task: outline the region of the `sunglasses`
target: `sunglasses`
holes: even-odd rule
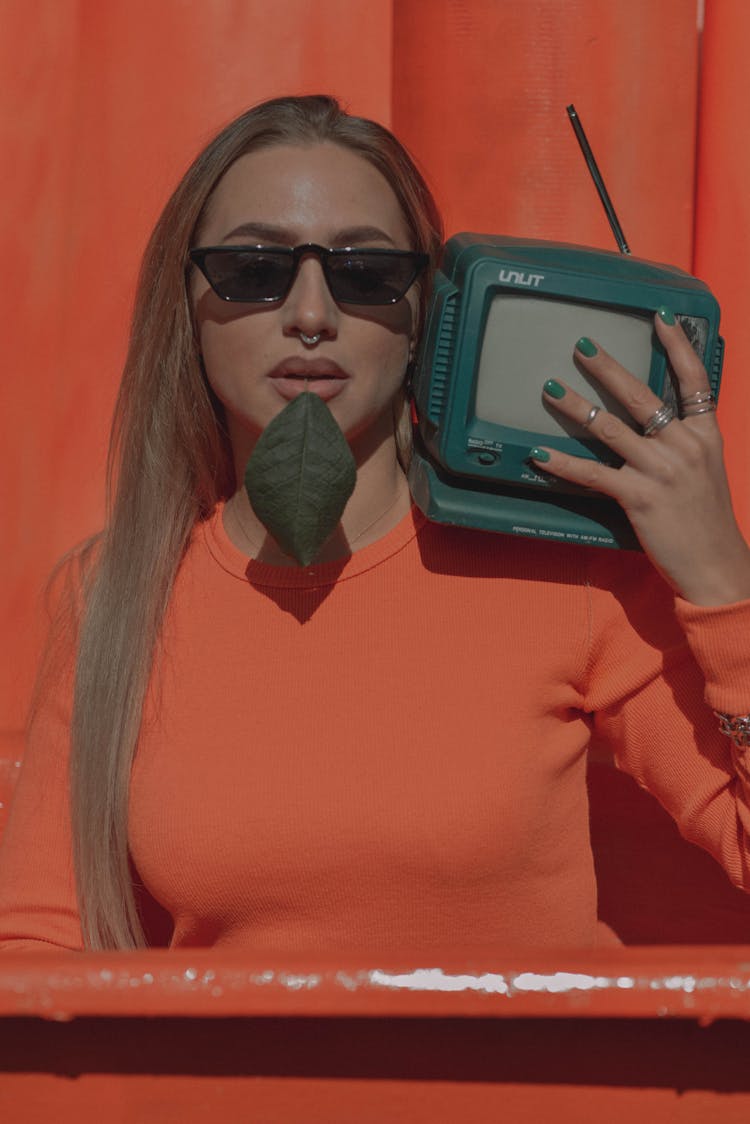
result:
[[[428,255],[416,252],[385,249],[329,249],[310,242],[292,248],[241,246],[202,247],[190,250],[189,256],[206,278],[214,292],[223,300],[252,303],[281,301],[287,296],[295,280],[302,258],[309,255],[317,256],[333,299],[339,304],[382,305],[394,304],[401,299],[428,264]]]

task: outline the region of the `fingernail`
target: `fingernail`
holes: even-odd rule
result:
[[[566,393],[566,389],[557,380],[552,379],[545,381],[544,388],[544,392],[551,397],[556,399],[560,399],[564,397]]]
[[[598,350],[594,343],[587,337],[581,337],[576,344],[576,349],[587,357],[594,357],[598,352]]]
[[[657,314],[664,323],[672,327],[676,322],[675,314],[666,306],[662,306],[657,309]]]
[[[543,449],[535,447],[530,451],[530,459],[532,459],[544,463],[548,462],[551,458],[550,453]]]

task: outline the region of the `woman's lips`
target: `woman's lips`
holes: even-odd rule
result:
[[[270,372],[268,377],[281,397],[290,400],[307,391],[315,394],[326,402],[336,396],[344,387],[349,377],[348,373],[334,362],[321,358],[310,359],[294,357],[283,361]]]

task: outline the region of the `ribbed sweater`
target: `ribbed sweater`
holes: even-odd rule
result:
[[[147,892],[173,919],[173,947],[216,946],[262,955],[393,953],[419,958],[445,950],[595,946],[598,938],[596,885],[589,833],[585,769],[591,735],[672,813],[684,835],[712,851],[736,885],[750,885],[748,774],[730,740],[720,734],[711,707],[735,713],[750,712],[750,603],[702,609],[674,597],[643,556],[438,527],[414,512],[385,537],[342,562],[302,568],[265,566],[240,554],[224,532],[221,509],[196,528],[174,587],[150,688],[131,783],[129,834],[133,864]],[[72,873],[67,786],[69,687],[63,683],[44,700],[32,732],[0,854],[0,940],[6,948],[81,947]]]

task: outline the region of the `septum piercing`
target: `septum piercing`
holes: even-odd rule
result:
[[[302,343],[308,346],[312,346],[318,343],[321,337],[321,333],[310,336],[300,330],[299,337]]]

